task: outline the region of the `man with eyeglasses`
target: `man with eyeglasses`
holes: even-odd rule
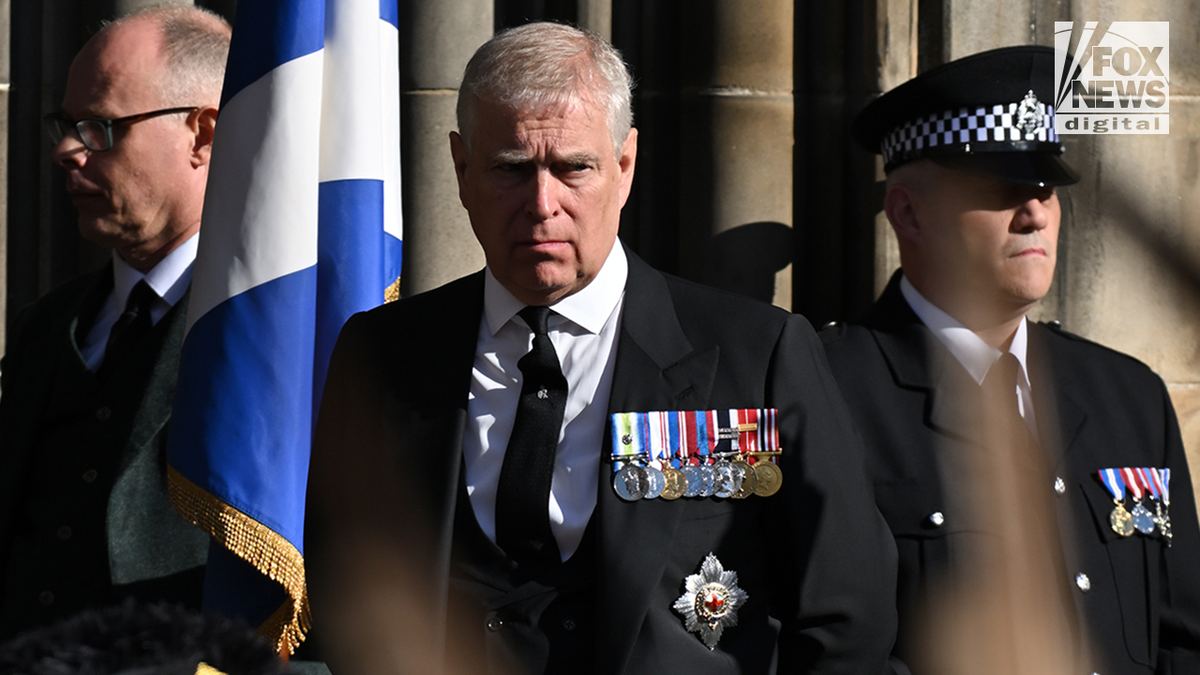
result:
[[[177,515],[167,499],[164,452],[217,111],[231,29],[220,16],[196,8],[160,6],[121,18],[103,27],[83,48],[70,67],[61,109],[45,118],[54,161],[66,171],[66,188],[77,210],[83,237],[114,252],[110,263],[55,290],[22,311],[11,326],[3,363],[0,419],[0,640],[90,607],[111,604],[130,597],[199,606],[208,538]]]

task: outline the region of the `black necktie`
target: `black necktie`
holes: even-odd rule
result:
[[[531,351],[518,361],[523,381],[512,433],[504,457],[497,489],[496,506],[496,537],[498,545],[519,564],[539,566],[562,561],[550,526],[548,509],[555,456],[567,398],[567,383],[548,333],[548,319],[551,312],[547,307],[527,307],[518,313],[534,333]]]
[[[137,343],[152,329],[151,314],[151,304],[158,296],[143,279],[137,283],[131,291],[124,311],[113,326],[108,337],[103,360],[98,372],[108,374],[125,362],[135,350]]]
[[[1041,468],[1042,461],[1036,440],[1020,412],[1018,395],[1016,391],[1020,365],[1018,360],[1013,354],[1006,352],[989,369],[982,384],[985,404],[988,408],[990,414],[995,415],[1000,423],[999,427],[1007,436],[1000,441],[1026,456],[1036,467]]]

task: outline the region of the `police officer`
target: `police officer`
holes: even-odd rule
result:
[[[932,647],[946,634],[921,635],[930,624],[951,630],[959,622],[978,625],[1002,610],[994,603],[975,606],[945,602],[968,596],[972,583],[989,584],[1005,563],[1033,561],[1043,575],[1026,577],[1045,611],[1023,615],[1067,637],[1051,645],[1067,655],[1071,673],[1200,672],[1200,579],[1191,568],[1200,555],[1195,503],[1176,417],[1162,380],[1141,362],[1025,316],[1052,285],[1061,212],[1057,188],[1078,181],[1053,127],[1054,50],[1025,45],[983,52],[934,68],[874,100],[854,119],[853,136],[866,150],[882,154],[887,180],[884,210],[898,240],[902,265],[860,326],[838,326],[821,333],[833,370],[864,437],[876,499],[898,545],[900,634],[890,660],[894,673],[934,673],[947,662]],[[977,469],[1000,456],[1016,469],[1005,480],[1026,492],[996,491],[1002,476]],[[989,643],[954,662],[991,672]],[[1021,549],[1000,530],[1032,534]],[[1009,435],[997,433],[996,418],[1011,420]]]

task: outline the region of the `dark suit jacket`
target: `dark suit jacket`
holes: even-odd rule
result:
[[[187,306],[187,294],[160,323],[164,332],[160,348],[143,356],[153,360],[145,390],[133,393],[137,400],[121,402],[134,408],[130,433],[120,447],[93,448],[98,453],[115,453],[119,468],[109,493],[106,532],[111,583],[143,600],[164,598],[176,601],[190,599],[198,607],[208,536],[179,517],[166,498],[165,451],[166,433],[174,392]],[[19,506],[47,412],[56,403],[50,400],[57,373],[63,368],[85,369],[76,339],[77,330],[89,324],[112,285],[112,269],[111,265],[78,278],[48,293],[20,313],[8,333],[0,383],[0,482],[0,569],[7,562],[15,511]],[[113,600],[108,589],[96,589],[95,603]],[[71,574],[72,560],[63,560],[63,573]]]
[[[661,274],[631,254],[609,411],[698,410],[735,407],[778,407],[780,414],[783,490],[771,498],[621,501],[612,491],[607,435],[596,442],[602,473],[593,523],[598,535],[596,664],[579,663],[579,672],[616,673],[751,672],[869,673],[881,669],[894,632],[894,552],[863,475],[861,451],[812,329],[801,317]],[[426,293],[353,317],[343,330],[333,357],[319,421],[310,477],[306,555],[316,631],[346,629],[327,656],[334,672],[398,672],[394,663],[364,665],[366,654],[404,629],[406,611],[420,613],[414,631],[426,630],[435,661],[440,658],[449,556],[469,387],[483,296],[482,272]],[[713,652],[687,631],[672,605],[709,551],[733,572],[750,598]],[[382,588],[396,608],[375,613]],[[451,645],[457,631],[485,631],[484,625],[448,627]],[[404,644],[410,658],[422,645],[415,639]],[[382,566],[363,560],[386,559]]]
[[[1195,503],[1177,422],[1162,380],[1137,360],[1045,325],[1029,324],[1028,359],[1040,444],[1047,454],[1053,476],[1064,479],[1062,495],[1051,493],[1054,478],[1045,481],[1062,534],[1062,552],[1070,595],[1067,605],[1091,635],[1096,658],[1081,665],[1080,673],[1200,673],[1200,576],[1195,565],[1200,556]],[[954,508],[952,491],[962,475],[953,467],[986,445],[971,390],[980,391],[965,369],[920,321],[900,293],[897,274],[861,326],[836,326],[821,333],[834,372],[866,443],[868,464],[879,507],[891,527],[900,554],[899,577],[900,635],[894,656],[901,660],[915,659],[911,622],[930,593],[947,589],[956,564],[955,550],[971,537],[972,524]],[[1171,517],[1175,539],[1170,549],[1159,536],[1120,538],[1108,524],[1114,500],[1095,476],[1100,469],[1126,467],[1171,468]],[[1086,574],[1091,587],[1085,592],[1075,580],[1078,573]],[[943,511],[944,524],[933,527],[929,515]]]

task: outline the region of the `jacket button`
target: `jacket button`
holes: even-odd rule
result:
[[[1056,494],[1061,495],[1065,494],[1066,488],[1065,482],[1062,477],[1056,477],[1054,483],[1054,490]]]
[[[98,472],[93,469],[89,469],[82,474],[82,480],[86,483],[91,483],[95,481],[98,476]]]
[[[1085,573],[1078,573],[1075,579],[1077,587],[1083,592],[1088,592],[1091,588],[1090,578]]]
[[[577,626],[576,622],[572,619],[567,619],[562,622],[562,626],[564,630],[569,631],[574,631]]]
[[[73,533],[72,528],[64,525],[58,528],[56,532],[58,539],[65,541],[70,539]]]
[[[935,527],[939,527],[944,524],[945,520],[943,513],[937,510],[928,516],[928,522]]]
[[[94,416],[97,421],[103,422],[109,420],[112,415],[111,409],[107,406],[102,406],[95,410]]]
[[[493,617],[488,619],[486,623],[486,628],[492,632],[496,632],[500,630],[503,626],[503,621],[498,617]]]
[[[38,596],[38,602],[43,606],[49,606],[53,603],[55,598],[53,593],[48,591],[42,591]]]

